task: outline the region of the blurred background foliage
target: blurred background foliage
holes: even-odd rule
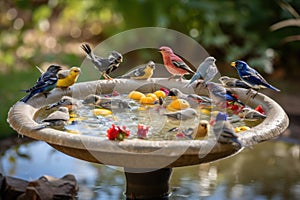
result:
[[[89,42],[94,46],[109,37],[126,30],[141,27],[160,27],[169,28],[186,34],[198,41],[209,53],[217,58],[217,64],[221,73],[236,76],[232,68],[228,67],[228,63],[233,60],[240,59],[246,60],[264,74],[270,82],[279,81],[283,82],[282,86],[290,92],[298,91],[286,86],[292,82],[299,79],[299,69],[298,65],[299,51],[299,41],[297,37],[287,40],[290,36],[300,35],[299,18],[300,1],[296,0],[281,1],[271,0],[254,0],[250,1],[238,0],[221,1],[217,0],[171,0],[161,1],[139,0],[88,0],[83,1],[77,0],[2,0],[0,4],[0,81],[1,85],[0,96],[0,132],[0,137],[4,137],[12,132],[5,121],[9,107],[24,95],[20,90],[31,86],[39,75],[34,66],[46,66],[50,63],[57,63],[67,66],[80,65],[85,56],[79,47],[82,42]],[[297,23],[288,24],[270,29],[273,24],[291,19]]]

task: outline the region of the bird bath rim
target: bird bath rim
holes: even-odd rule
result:
[[[186,92],[191,92],[204,95],[203,91],[198,88],[185,88],[186,81],[181,82],[164,78],[153,78],[149,80],[141,80],[119,79],[112,81],[101,80],[77,83],[72,86],[70,90],[54,89],[46,99],[43,95],[36,95],[26,103],[18,102],[10,108],[8,115],[8,121],[11,127],[20,134],[30,137],[37,140],[41,140],[46,142],[58,150],[71,156],[87,161],[128,168],[151,169],[170,168],[197,164],[214,161],[234,154],[240,150],[231,145],[220,144],[212,140],[193,140],[151,141],[139,139],[129,139],[122,141],[112,141],[95,136],[90,136],[77,134],[73,134],[49,128],[38,130],[32,129],[39,124],[33,120],[35,114],[38,109],[44,106],[57,101],[64,95],[83,98],[89,94],[101,94],[110,93],[115,90],[121,93],[127,93],[133,90],[138,90],[142,92],[153,92],[161,87],[173,88],[174,87]],[[254,107],[258,105],[262,105],[266,113],[266,118],[263,122],[239,135],[242,142],[247,145],[253,145],[273,138],[277,136],[285,130],[289,124],[289,120],[285,112],[275,101],[263,94],[259,93],[254,99],[250,99],[247,105]],[[234,88],[233,90],[243,102],[247,97],[245,89]],[[205,152],[209,149],[209,153]]]

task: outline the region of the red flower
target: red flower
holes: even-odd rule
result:
[[[138,129],[137,134],[138,138],[143,139],[145,139],[147,136],[147,134],[149,130],[149,126],[144,125],[142,124],[138,124]]]
[[[261,105],[259,105],[254,109],[257,111],[261,113],[261,114],[265,114],[265,112]]]
[[[176,138],[181,139],[185,138],[186,137],[184,133],[182,132],[180,132],[176,134]]]
[[[107,130],[107,136],[109,140],[119,140],[121,141],[128,137],[130,135],[130,131],[125,129],[127,128],[124,126],[121,127],[119,126],[114,125],[116,124],[112,124],[112,127]]]
[[[166,88],[163,87],[159,89],[162,91],[168,96],[169,92],[170,91]]]

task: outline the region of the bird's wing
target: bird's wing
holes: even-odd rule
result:
[[[43,88],[53,84],[57,82],[57,78],[56,74],[51,73],[47,72],[46,72],[42,74],[38,79],[33,87],[32,87],[25,91],[27,92],[27,93],[32,91],[35,90]]]
[[[145,75],[145,70],[146,66],[138,68],[137,68],[129,72],[122,76],[123,77],[139,77]]]
[[[249,82],[256,85],[268,85],[267,81],[254,69],[252,68],[247,68],[246,71],[242,71],[242,75],[241,78],[247,82]]]
[[[183,60],[176,56],[177,57],[171,57],[171,61],[173,65],[177,67],[187,71],[192,74],[196,73],[195,72],[189,68],[189,67]]]
[[[69,74],[70,70],[62,70],[57,73],[59,74],[57,74],[59,79],[63,79],[67,77]]]
[[[236,138],[238,137],[234,131],[234,129],[232,125],[229,123],[231,122],[225,121],[223,128],[223,131],[222,136],[225,137],[232,138]]]
[[[214,78],[218,72],[218,70],[215,65],[210,65],[207,69],[204,76],[205,77],[204,80],[205,83],[212,80]]]
[[[69,115],[70,114],[59,111],[56,111],[52,113],[47,117],[47,118],[43,120],[43,122],[58,121],[58,120],[67,121],[69,120]]]

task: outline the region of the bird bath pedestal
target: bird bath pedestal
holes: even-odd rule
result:
[[[34,120],[35,113],[43,106],[56,102],[64,95],[68,95],[76,98],[81,99],[90,94],[108,94],[115,90],[121,93],[128,93],[133,90],[138,90],[144,93],[158,91],[161,87],[172,88],[177,88],[187,93],[191,92],[204,95],[206,93],[197,88],[185,88],[184,85],[188,82],[182,82],[160,78],[154,78],[146,81],[142,80],[131,80],[123,79],[115,81],[95,81],[78,83],[72,86],[70,90],[54,89],[46,99],[43,95],[37,95],[31,99],[26,103],[18,102],[11,108],[8,114],[8,121],[11,127],[20,134],[39,140],[45,141],[56,149],[66,154],[76,158],[90,162],[99,163],[108,165],[124,167],[126,179],[126,195],[128,199],[167,199],[169,194],[169,181],[173,167],[189,166],[213,161],[230,156],[240,151],[242,149],[237,149],[232,145],[219,144],[214,140],[210,139],[206,140],[187,140],[165,141],[152,141],[137,139],[128,139],[120,142],[87,135],[73,134],[49,128],[38,130],[32,130],[38,125]],[[287,128],[289,121],[287,116],[283,109],[274,101],[265,95],[258,93],[256,97],[248,101],[248,106],[255,107],[262,104],[267,116],[263,122],[239,135],[239,139],[246,145],[250,146],[273,138],[277,136]],[[234,91],[242,101],[246,99],[246,90],[234,88]]]

